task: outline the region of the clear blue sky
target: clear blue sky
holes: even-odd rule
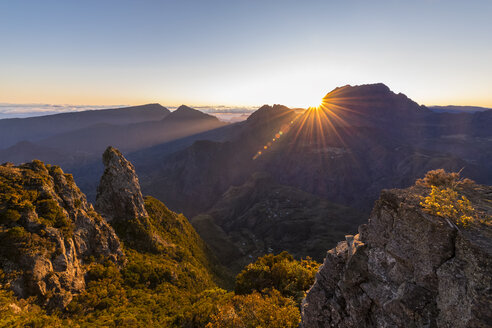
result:
[[[327,1],[233,1],[143,1],[73,1],[69,0],[47,1],[0,0],[0,102],[25,103],[89,104],[96,105],[159,102],[164,105],[258,105],[276,103],[304,107],[317,104],[323,95],[339,85],[383,82],[396,92],[402,92],[420,103],[492,106],[492,0],[360,1],[345,0]]]

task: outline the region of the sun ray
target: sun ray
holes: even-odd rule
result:
[[[352,123],[365,115],[361,112],[353,109],[356,105],[362,101],[367,101],[367,99],[360,99],[352,97],[346,97],[341,90],[335,90],[323,98],[321,102],[318,106],[310,107],[299,114],[286,126],[282,126],[279,131],[275,131],[256,154],[252,157],[255,159],[271,150],[281,141],[287,146],[281,149],[288,153],[300,151],[307,148],[316,151],[321,154],[326,151],[331,147],[338,148],[348,148],[347,142],[358,132]]]

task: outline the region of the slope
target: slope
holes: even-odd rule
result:
[[[337,241],[349,231],[354,231],[361,222],[361,214],[349,208],[326,201],[315,196],[294,188],[277,184],[267,173],[254,173],[243,185],[236,187],[231,187],[208,212],[194,217],[190,220],[196,230],[209,245],[222,263],[236,271],[256,258],[268,253],[276,254],[285,250],[299,258],[309,256],[319,261],[323,258],[326,249],[335,245]]]

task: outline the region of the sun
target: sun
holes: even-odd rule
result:
[[[307,109],[310,111],[313,110],[313,111],[317,110],[321,107],[321,103],[317,104],[313,106],[309,106]]]
[[[309,106],[308,109],[309,110],[318,110],[322,107],[323,103],[322,101],[315,101],[317,102],[313,102],[313,103],[317,104],[313,106]]]

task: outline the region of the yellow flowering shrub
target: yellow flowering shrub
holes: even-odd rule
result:
[[[264,295],[256,291],[247,295],[235,295],[230,302],[219,306],[217,314],[212,314],[210,322],[205,326],[208,328],[298,328],[300,321],[300,314],[299,309],[294,301],[281,295],[279,291],[272,289],[269,294]]]
[[[431,214],[452,219],[459,225],[466,227],[473,221],[474,208],[472,206],[470,200],[463,196],[459,196],[458,192],[448,187],[439,187],[432,185],[430,194],[427,197],[423,197],[423,201],[419,203],[424,209],[426,211]]]

